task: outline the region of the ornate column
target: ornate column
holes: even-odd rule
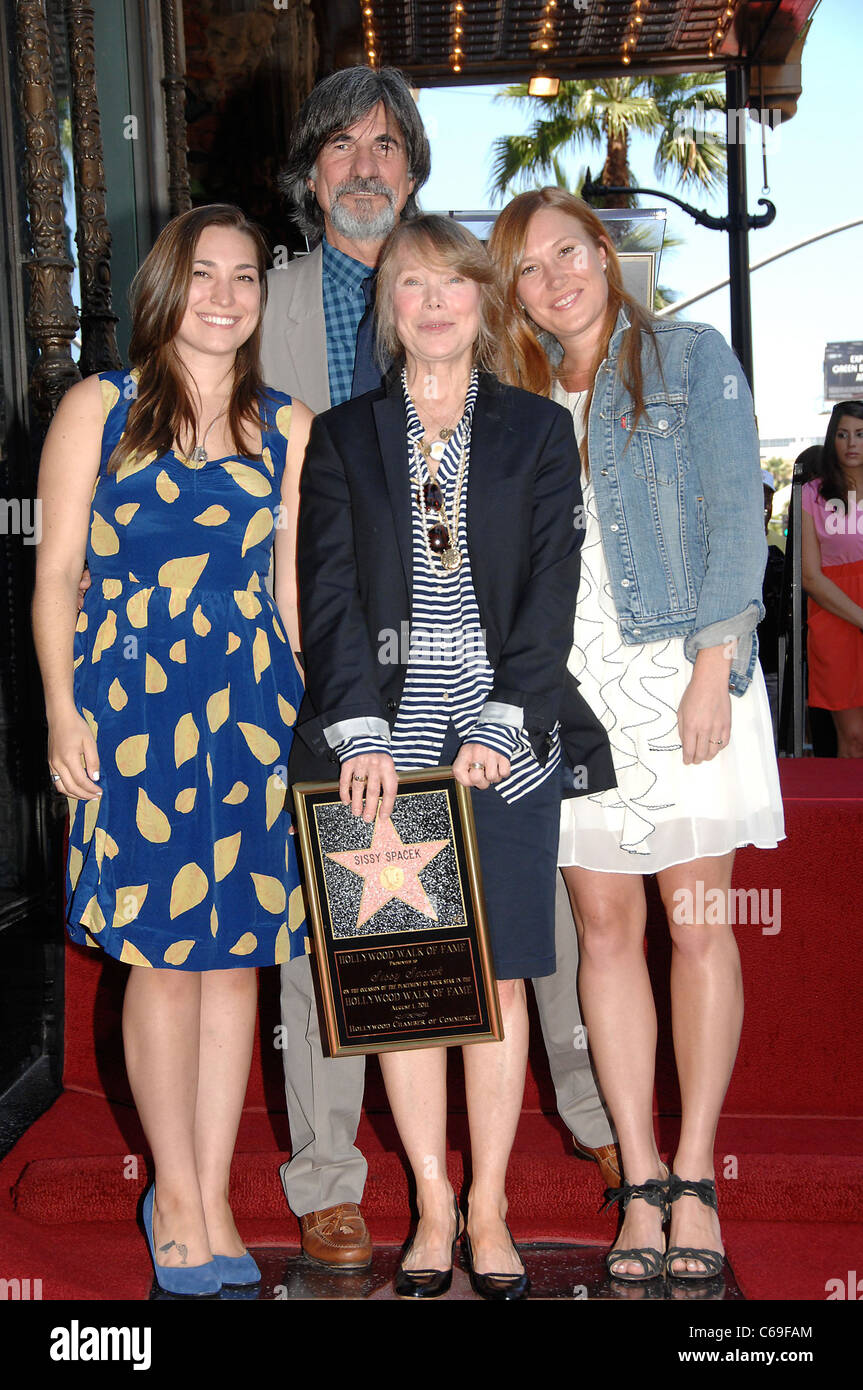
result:
[[[65,7],[71,81],[72,132],[77,214],[77,242],[82,304],[81,309],[82,345],[80,366],[83,376],[121,366],[115,335],[116,316],[112,311],[110,265],[111,237],[106,215],[106,195],[100,120],[96,84],[92,6],[85,0],[66,0]]]
[[[31,282],[28,330],[40,355],[31,377],[31,393],[37,418],[46,426],[65,390],[81,376],[71,356],[70,344],[79,328],[70,290],[73,266],[67,256],[63,198],[63,171],[50,54],[49,34],[44,0],[17,0],[17,52],[25,151],[25,175],[33,253],[26,263]]]
[[[191,208],[187,160],[185,108],[186,89],[183,56],[181,22],[178,16],[177,0],[161,0],[161,15],[165,74],[161,82],[165,93],[165,112],[169,183],[169,204],[172,217]]]

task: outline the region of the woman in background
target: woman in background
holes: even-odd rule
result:
[[[802,487],[802,582],[809,597],[807,619],[808,639],[809,705],[830,710],[836,728],[839,757],[863,757],[863,401],[845,401],[834,406],[815,476]]]

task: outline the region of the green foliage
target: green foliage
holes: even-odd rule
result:
[[[671,176],[679,187],[695,185],[710,192],[725,184],[725,136],[700,115],[725,110],[724,92],[709,73],[661,77],[641,76],[561,83],[557,97],[528,97],[527,83],[505,87],[496,100],[515,103],[539,113],[527,134],[499,137],[492,147],[492,167],[489,191],[492,197],[554,181],[566,187],[561,158],[584,147],[604,149],[605,167],[601,181],[610,184],[609,170],[626,167],[625,183],[633,182],[626,162],[630,133],[637,131],[657,137],[654,169],[658,176]]]

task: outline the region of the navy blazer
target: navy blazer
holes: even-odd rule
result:
[[[298,580],[306,690],[296,730],[323,767],[292,757],[291,776],[336,776],[323,730],[341,721],[364,716],[395,722],[406,673],[405,663],[378,659],[389,634],[399,635],[411,617],[412,553],[412,485],[400,372],[393,370],[382,387],[320,414],[313,422],[302,474],[298,537]],[[487,699],[523,708],[525,728],[538,759],[547,759],[552,729],[559,717],[579,579],[582,530],[577,524],[581,500],[577,447],[570,413],[553,401],[501,383],[489,373],[481,373],[472,422],[467,514],[472,576],[494,682]],[[610,758],[604,733],[595,719],[592,734]],[[613,773],[602,782],[590,778],[591,792],[614,783]],[[577,694],[589,724],[593,716]]]

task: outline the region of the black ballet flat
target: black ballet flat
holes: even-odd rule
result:
[[[484,1299],[495,1301],[513,1301],[527,1298],[531,1285],[529,1277],[526,1271],[520,1274],[481,1273],[475,1269],[472,1246],[466,1227],[463,1236],[465,1258],[472,1287],[476,1293]],[[506,1229],[514,1249],[521,1259],[520,1255],[507,1225]]]
[[[456,1245],[459,1239],[460,1218],[457,1200],[454,1197],[455,1225],[455,1235],[452,1243],[450,1265],[447,1270],[406,1270],[403,1263],[412,1249],[413,1240],[408,1246],[397,1268],[393,1282],[395,1294],[401,1298],[427,1299],[440,1297],[451,1288]]]

